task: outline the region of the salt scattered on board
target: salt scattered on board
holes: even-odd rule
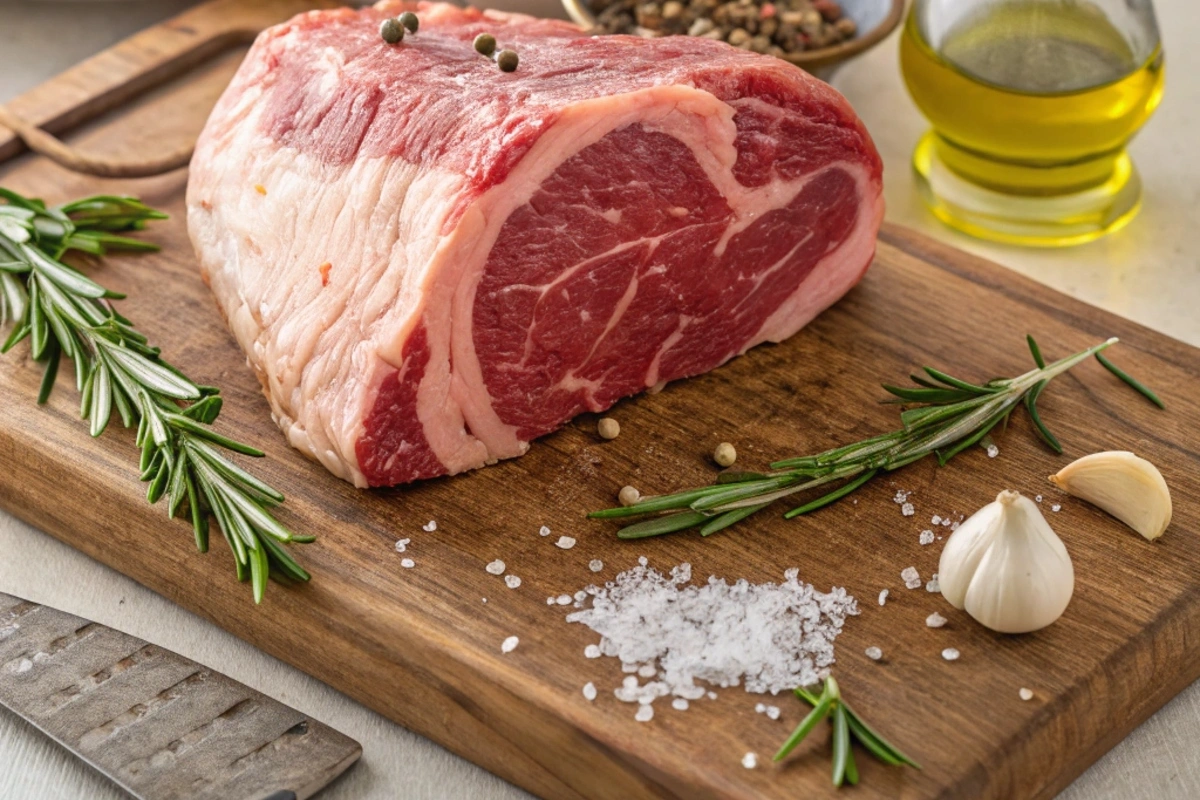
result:
[[[999,448],[994,444],[989,444],[986,449],[987,456],[990,458],[996,458],[999,454]]]
[[[516,589],[520,587],[523,580],[519,577],[511,574],[504,577],[505,584],[511,589]]]
[[[929,628],[940,628],[947,624],[947,619],[937,612],[934,612],[928,616],[925,623]]]
[[[603,570],[603,562],[599,559],[594,559],[589,562],[589,567],[590,571],[595,572],[599,572]]]
[[[551,533],[551,529],[543,524],[539,530],[539,535],[542,537],[548,537]]]
[[[935,540],[935,536],[932,530],[923,530],[919,536],[919,544],[923,546],[930,544]]]
[[[1024,701],[1028,701],[1033,698],[1034,694],[1030,689],[1022,687],[1019,691],[1019,695],[1020,699]]]
[[[1061,510],[1062,506],[1056,503],[1051,505],[1051,511],[1054,512],[1058,512]]]
[[[932,579],[926,583],[926,590],[931,593],[935,593],[940,592],[940,586],[938,573],[934,573],[931,578]]]
[[[906,502],[901,506],[902,515],[906,517],[910,517],[915,515],[915,509],[912,503]]]
[[[402,567],[412,569],[415,565],[414,560],[410,558],[405,558],[400,561]]]
[[[648,704],[644,704],[640,705],[635,715],[635,720],[639,722],[647,722],[651,720],[655,714],[652,706]]]
[[[960,658],[960,652],[955,648],[945,648],[941,654],[944,659],[948,661],[954,661]]]
[[[757,767],[757,755],[753,752],[747,752],[743,757],[741,762],[743,767],[747,769],[753,769]]]
[[[915,567],[910,566],[901,571],[900,576],[905,583],[906,588],[911,589],[915,589],[920,587],[922,582],[920,578],[919,573]]]
[[[648,679],[644,685],[632,674],[613,692],[619,700],[648,707],[659,697],[670,696],[687,700],[717,697],[697,681],[723,687],[742,685],[748,693],[787,692],[796,686],[815,684],[834,661],[833,643],[848,616],[858,613],[856,601],[840,587],[825,594],[798,580],[798,569],[787,570],[781,583],[753,584],[743,579],[732,583],[712,576],[704,585],[688,585],[692,577],[690,564],[680,564],[667,575],[640,563],[601,587],[591,586],[584,590],[591,606],[569,614],[566,621],[583,623],[601,636],[598,653],[622,660],[622,669]]]
[[[412,539],[406,538],[398,540],[395,544],[395,548],[396,552],[402,553],[406,551],[407,547],[411,540]]]
[[[876,646],[872,646],[865,649],[865,655],[872,660],[877,661],[881,659],[883,654],[881,649]]]
[[[502,653],[510,653],[519,645],[519,638],[516,636],[509,636],[502,642],[501,649]]]
[[[582,689],[582,694],[589,702],[594,701],[597,696],[597,690],[593,682],[587,682]]]
[[[487,564],[485,570],[490,574],[498,576],[503,574],[505,572],[506,566],[502,560],[497,559]]]
[[[678,697],[672,700],[672,707],[677,710],[682,711],[689,709],[689,701],[684,698]]]
[[[593,659],[601,657],[602,653],[600,647],[595,644],[588,644],[583,651],[586,658]]]
[[[555,543],[557,547],[565,550],[573,548],[577,542],[574,538],[563,535]]]
[[[421,527],[426,532],[432,532],[437,530],[437,523],[435,520],[431,520]]]
[[[889,589],[884,588],[880,593],[878,599],[878,604],[881,606],[885,605],[887,599],[889,594]]]

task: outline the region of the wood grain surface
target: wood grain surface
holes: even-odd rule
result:
[[[259,800],[281,790],[305,800],[330,783],[362,755],[359,743],[319,722],[224,675],[137,638],[75,616],[0,593],[0,705],[9,708],[142,800]]]
[[[613,659],[585,660],[582,649],[597,639],[545,599],[613,576],[645,555],[661,570],[688,560],[697,575],[777,581],[791,565],[816,587],[845,586],[863,606],[839,639],[837,675],[859,711],[925,766],[922,772],[892,769],[861,757],[861,797],[1049,797],[1200,673],[1197,525],[1200,521],[1197,382],[1200,351],[1063,296],[996,266],[896,227],[885,227],[874,267],[859,287],[790,342],[762,347],[710,374],[618,405],[623,432],[614,442],[600,442],[590,414],[535,444],[527,456],[470,474],[392,491],[356,491],[287,447],[196,271],[182,217],[185,173],[136,182],[84,180],[28,155],[0,169],[0,184],[56,202],[99,191],[136,193],[174,216],[148,233],[163,253],[108,259],[93,269],[98,280],[131,296],[120,308],[196,380],[223,386],[227,404],[219,428],[268,451],[254,467],[289,496],[281,518],[320,539],[298,553],[315,580],[305,587],[270,587],[264,606],[254,607],[217,539],[210,555],[195,554],[188,526],[145,504],[131,432],[115,427],[98,440],[87,438],[67,372],[48,406],[34,406],[40,372],[21,347],[0,362],[0,506],[392,718],[539,795],[555,798],[707,797],[788,798],[829,794],[827,735],[816,736],[780,767],[766,761],[805,709],[781,696],[782,722],[753,712],[761,697],[730,688],[682,713],[664,707],[645,725],[611,695],[624,676]],[[880,380],[896,381],[927,362],[980,380],[1027,370],[1024,334],[1037,334],[1048,357],[1063,355],[1116,334],[1123,340],[1111,356],[1159,390],[1169,409],[1160,413],[1092,362],[1057,380],[1041,400],[1042,415],[1068,449],[1063,457],[1047,452],[1020,416],[1000,438],[997,459],[975,449],[944,469],[926,461],[875,481],[850,501],[790,522],[771,512],[706,541],[686,534],[633,544],[617,541],[612,524],[586,521],[585,511],[611,504],[622,484],[657,493],[713,478],[707,455],[719,440],[735,442],[748,469],[786,455],[817,451],[896,427],[896,408],[877,404]],[[1043,632],[1017,637],[989,633],[925,590],[905,590],[898,573],[910,564],[929,578],[941,547],[916,541],[932,515],[970,513],[1007,487],[1063,505],[1046,515],[1069,547],[1076,569],[1076,594],[1064,618]],[[1159,464],[1175,496],[1175,521],[1165,536],[1152,545],[1092,508],[1057,494],[1044,477],[1084,452],[1129,448]],[[228,56],[80,131],[71,141],[126,156],[154,142],[174,146],[196,132],[236,62]],[[483,570],[496,557],[524,581],[516,591]],[[917,514],[905,518],[891,498],[898,488],[910,490]],[[393,544],[406,537],[416,567],[403,570]],[[745,751],[758,752],[762,766],[748,771],[739,764]],[[951,620],[938,631],[923,624],[935,609]],[[521,637],[516,651],[502,655],[499,643],[512,634]],[[567,552],[552,545],[559,533],[579,539]],[[602,691],[592,704],[579,691],[590,680]],[[955,663],[938,656],[949,645],[963,652]],[[886,654],[880,663],[862,655],[873,644]],[[892,596],[882,609],[874,600],[884,587]],[[606,564],[597,576],[586,565],[596,557]]]

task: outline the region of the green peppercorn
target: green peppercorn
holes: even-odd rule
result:
[[[405,32],[404,26],[395,18],[389,18],[382,22],[380,28],[380,34],[383,40],[389,44],[395,44],[403,40]]]
[[[496,46],[496,40],[491,34],[485,33],[481,33],[475,37],[473,44],[475,50],[479,53],[485,56],[491,56],[495,50]]]
[[[496,58],[496,62],[502,72],[512,72],[516,70],[518,66],[519,60],[518,54],[514,51],[510,49],[506,49],[499,52]]]
[[[419,20],[416,14],[409,11],[405,11],[397,19],[409,33],[417,33],[419,26]]]

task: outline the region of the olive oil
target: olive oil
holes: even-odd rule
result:
[[[1145,55],[1097,8],[1084,0],[1012,0],[981,4],[943,29],[936,48],[928,41],[915,9],[910,15],[900,43],[903,74],[912,98],[934,127],[914,153],[914,164],[935,213],[952,225],[987,238],[1038,244],[1072,243],[1108,233],[1132,217],[1140,202],[1140,185],[1124,147],[1157,107],[1163,91],[1163,61],[1155,29],[1153,45]]]

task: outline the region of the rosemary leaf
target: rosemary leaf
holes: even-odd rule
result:
[[[827,717],[830,712],[834,699],[829,696],[823,696],[810,712],[801,722],[776,753],[772,761],[780,761],[793,751],[816,726]]]
[[[840,787],[844,782],[848,759],[850,755],[850,744],[849,729],[844,709],[840,703],[833,708],[831,713],[833,726],[832,747],[833,752],[832,761],[832,782],[835,787]]]
[[[878,473],[878,469],[872,469],[832,492],[808,503],[785,513],[784,518],[789,519],[808,513],[833,503],[854,491],[869,481]]]
[[[1145,397],[1160,409],[1165,409],[1165,406],[1161,399],[1151,390],[1122,370],[1106,358],[1101,353],[1097,353],[1096,358],[1105,368]]]

